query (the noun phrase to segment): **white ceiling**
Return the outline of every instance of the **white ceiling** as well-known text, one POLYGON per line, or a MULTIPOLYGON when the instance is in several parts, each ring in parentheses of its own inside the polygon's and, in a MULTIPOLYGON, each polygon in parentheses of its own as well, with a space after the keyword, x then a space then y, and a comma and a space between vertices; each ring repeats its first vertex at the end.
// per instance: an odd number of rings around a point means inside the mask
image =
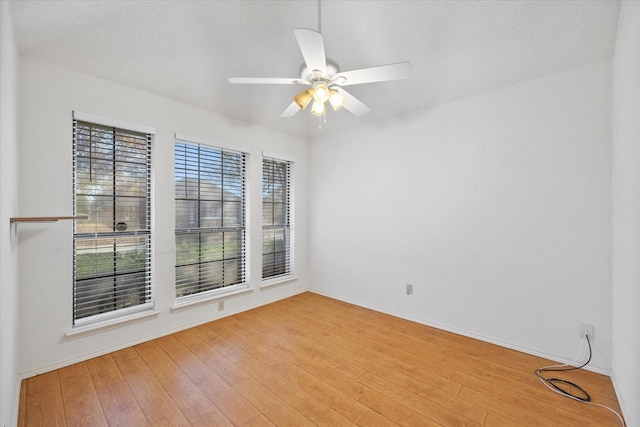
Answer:
POLYGON ((11 1, 17 41, 21 54, 284 132, 309 138, 320 132, 326 133, 396 116, 474 94, 493 90, 533 78, 577 66, 611 58, 613 54, 619 6, 618 0, 490 1, 352 1, 324 0, 321 4, 321 25, 327 56, 337 62, 343 71, 408 60, 415 68, 410 80, 352 86, 347 89, 372 109, 365 117, 354 117, 348 111, 328 112, 326 124, 318 130, 318 120, 305 110, 289 120, 278 117, 290 103, 300 86, 260 85, 231 85, 227 80, 230 76, 296 77, 303 61, 293 33, 294 28, 318 29, 318 4, 316 0, 272 1, 134 1, 38 1, 11 1))

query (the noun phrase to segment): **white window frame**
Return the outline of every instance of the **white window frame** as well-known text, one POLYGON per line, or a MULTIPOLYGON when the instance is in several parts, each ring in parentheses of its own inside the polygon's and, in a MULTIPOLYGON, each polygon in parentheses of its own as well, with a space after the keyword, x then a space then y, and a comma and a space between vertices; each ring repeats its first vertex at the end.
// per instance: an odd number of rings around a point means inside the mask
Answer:
MULTIPOLYGON (((264 227, 261 220, 261 257, 260 255, 261 265, 260 271, 261 279, 260 287, 267 287, 280 284, 284 282, 292 281, 297 279, 296 272, 295 250, 296 246, 295 231, 295 178, 295 167, 296 163, 294 158, 274 153, 263 151, 261 162, 261 173, 263 170, 265 159, 289 163, 289 192, 288 196, 289 240, 289 272, 282 275, 264 278, 262 278, 262 242, 263 238, 262 234, 264 227)), ((261 180, 261 195, 262 193, 262 178, 261 180)), ((261 206, 262 204, 262 195, 261 197, 261 206)))
MULTIPOLYGON (((107 117, 77 111, 73 111, 71 120, 74 124, 78 121, 101 126, 115 128, 133 132, 147 134, 150 147, 149 160, 149 170, 147 176, 147 187, 148 191, 147 198, 147 223, 148 227, 143 234, 149 237, 147 260, 147 290, 150 298, 144 303, 77 319, 75 317, 75 307, 72 308, 72 330, 65 335, 70 336, 128 321, 157 315, 158 313, 155 309, 155 292, 153 280, 153 202, 152 155, 156 132, 155 128, 107 117)), ((74 262, 73 273, 74 277, 73 284, 75 294, 76 276, 76 269, 75 265, 76 259, 75 249, 77 233, 76 228, 77 221, 74 221, 74 249, 73 256, 74 262)), ((74 215, 79 214, 76 210, 75 149, 73 154, 74 160, 73 206, 74 215)), ((74 135, 74 148, 75 146, 75 133, 74 135)), ((95 233, 96 237, 101 233, 95 233)))
MULTIPOLYGON (((250 250, 249 197, 250 193, 249 188, 249 178, 250 154, 248 149, 228 144, 215 142, 207 139, 175 132, 173 148, 175 153, 176 144, 188 144, 216 150, 228 151, 243 154, 245 158, 244 196, 244 280, 240 283, 235 284, 178 297, 176 288, 174 286, 174 303, 172 310, 216 300, 238 294, 252 291, 249 284, 250 278, 250 250)), ((177 220, 174 235, 175 236, 184 229, 177 229, 177 220)), ((176 256, 174 256, 174 266, 176 262, 177 250, 176 246, 176 256)), ((175 187, 175 169, 174 170, 174 189, 175 187)), ((175 168, 175 159, 174 157, 173 167, 175 168)), ((174 194, 174 201, 177 199, 174 194)))

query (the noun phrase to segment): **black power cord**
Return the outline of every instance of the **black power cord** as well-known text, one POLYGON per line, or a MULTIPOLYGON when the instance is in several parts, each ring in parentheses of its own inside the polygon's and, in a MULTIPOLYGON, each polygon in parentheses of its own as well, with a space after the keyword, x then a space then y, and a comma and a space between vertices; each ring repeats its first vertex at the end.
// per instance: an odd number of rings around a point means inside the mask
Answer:
POLYGON ((581 369, 589 363, 592 357, 592 350, 588 334, 585 336, 589 350, 589 356, 586 362, 579 366, 574 366, 568 365, 539 368, 534 371, 538 378, 560 393, 568 397, 584 402, 590 402, 592 397, 580 386, 570 381, 559 378, 550 377, 546 377, 541 374, 544 372, 563 372, 581 369), (574 394, 559 385, 563 385, 571 387, 579 391, 579 394, 574 394))
POLYGON ((586 362, 578 366, 573 366, 569 364, 543 367, 539 368, 534 371, 537 377, 547 386, 552 390, 560 394, 580 402, 600 407, 605 409, 616 415, 620 421, 622 426, 626 427, 626 423, 621 415, 613 409, 601 404, 591 402, 591 397, 585 390, 573 382, 559 378, 543 376, 543 372, 559 372, 577 370, 582 368, 590 362, 592 357, 592 349, 588 334, 584 334, 587 342, 589 350, 589 356, 586 362), (575 394, 560 386, 562 385, 577 390, 579 394, 575 394))

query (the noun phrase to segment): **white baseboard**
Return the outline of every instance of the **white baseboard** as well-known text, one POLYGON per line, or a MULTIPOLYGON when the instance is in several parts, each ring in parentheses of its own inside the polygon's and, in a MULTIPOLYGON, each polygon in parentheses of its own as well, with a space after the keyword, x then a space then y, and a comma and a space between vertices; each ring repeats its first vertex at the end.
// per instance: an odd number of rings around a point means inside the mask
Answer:
MULTIPOLYGON (((12 423, 14 423, 10 425, 16 426, 18 425, 19 413, 20 396, 22 381, 18 376, 16 387, 14 402, 14 406, 12 406, 16 409, 14 410, 12 423)), ((7 426, 2 426, 5 427, 9 427, 7 426)))
POLYGON ((617 399, 622 412, 621 414, 624 418, 626 423, 627 423, 627 427, 632 427, 629 419, 625 414, 631 413, 626 410, 627 407, 623 398, 623 394, 619 392, 620 388, 619 388, 616 376, 613 369, 610 376, 617 399))
POLYGON ((177 328, 165 331, 138 339, 116 346, 110 347, 100 351, 87 354, 36 369, 20 373, 19 378, 19 383, 23 380, 31 377, 65 367, 120 350, 178 332, 246 311, 265 305, 267 305, 308 291, 305 289, 295 291, 279 297, 265 301, 258 302, 239 307, 222 313, 218 313, 214 316, 194 322, 183 325, 177 328))
MULTIPOLYGON (((379 312, 420 324, 460 335, 514 350, 527 354, 543 358, 562 364, 573 362, 570 360, 561 359, 556 356, 547 354, 531 349, 522 347, 503 341, 493 338, 443 325, 423 319, 410 316, 400 313, 363 303, 362 302, 310 289, 309 292, 315 293, 320 295, 379 312)), ((585 366, 583 369, 610 377, 611 372, 608 370, 590 366, 585 366)))

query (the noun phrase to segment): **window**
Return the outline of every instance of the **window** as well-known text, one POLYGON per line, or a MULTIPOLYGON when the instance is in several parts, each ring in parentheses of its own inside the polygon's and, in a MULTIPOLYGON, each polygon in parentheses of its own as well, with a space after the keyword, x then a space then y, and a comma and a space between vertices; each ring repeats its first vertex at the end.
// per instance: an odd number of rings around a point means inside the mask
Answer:
POLYGON ((292 275, 291 226, 291 162, 274 158, 264 157, 262 172, 262 199, 263 213, 262 230, 263 234, 262 243, 262 279, 267 280, 292 275))
POLYGON ((88 215, 88 220, 75 221, 74 237, 73 321, 75 326, 110 318, 152 307, 151 280, 150 210, 151 134, 132 131, 81 121, 74 114, 73 129, 73 171, 74 215, 88 215))
POLYGON ((246 153, 211 147, 205 145, 176 141, 174 151, 175 174, 176 258, 176 298, 181 298, 196 294, 211 293, 223 288, 227 291, 236 286, 246 287, 245 256, 245 195, 246 153))

